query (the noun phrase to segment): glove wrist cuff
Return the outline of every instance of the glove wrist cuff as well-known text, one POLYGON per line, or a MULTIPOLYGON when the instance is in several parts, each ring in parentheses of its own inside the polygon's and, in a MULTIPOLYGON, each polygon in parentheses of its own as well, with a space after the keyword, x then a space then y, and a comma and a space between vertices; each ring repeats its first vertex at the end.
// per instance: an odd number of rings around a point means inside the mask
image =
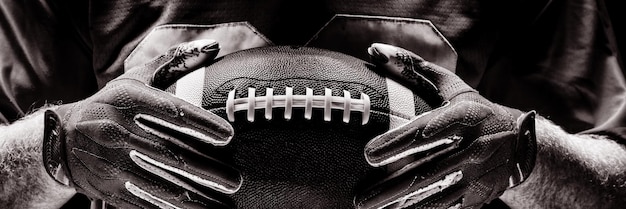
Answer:
POLYGON ((42 152, 43 156, 43 162, 46 172, 54 179, 58 182, 66 186, 70 186, 70 180, 68 175, 69 173, 67 169, 66 159, 65 138, 61 119, 55 111, 51 110, 46 110, 44 114, 44 129, 43 148, 42 152))

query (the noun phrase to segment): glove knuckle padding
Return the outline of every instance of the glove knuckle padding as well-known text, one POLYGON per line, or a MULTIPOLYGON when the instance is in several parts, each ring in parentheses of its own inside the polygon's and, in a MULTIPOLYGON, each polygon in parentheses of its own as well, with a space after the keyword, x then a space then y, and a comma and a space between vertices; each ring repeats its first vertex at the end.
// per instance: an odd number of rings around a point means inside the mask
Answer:
POLYGON ((110 83, 97 93, 93 102, 109 104, 117 108, 121 111, 132 111, 126 114, 134 114, 152 111, 152 113, 170 117, 178 115, 178 110, 175 104, 171 101, 174 97, 144 84, 138 81, 127 79, 122 79, 110 83))
POLYGON ((453 128, 465 128, 477 126, 489 117, 493 115, 491 108, 479 103, 471 101, 463 101, 453 104, 429 121, 424 129, 423 134, 426 137, 430 137, 454 126, 453 128))
POLYGON ((145 88, 141 86, 142 84, 134 84, 132 80, 114 80, 106 85, 104 88, 99 91, 93 96, 87 99, 85 102, 90 103, 100 103, 113 105, 113 106, 122 108, 123 107, 130 107, 135 106, 133 97, 135 92, 128 92, 131 91, 135 91, 140 88, 145 88))
MULTIPOLYGON (((103 147, 110 148, 130 148, 128 140, 131 134, 126 128, 119 124, 111 120, 91 120, 77 123, 76 128, 80 135, 84 136, 85 140, 89 140, 94 142, 103 147)), ((80 141, 76 141, 75 143, 80 143, 80 141)))

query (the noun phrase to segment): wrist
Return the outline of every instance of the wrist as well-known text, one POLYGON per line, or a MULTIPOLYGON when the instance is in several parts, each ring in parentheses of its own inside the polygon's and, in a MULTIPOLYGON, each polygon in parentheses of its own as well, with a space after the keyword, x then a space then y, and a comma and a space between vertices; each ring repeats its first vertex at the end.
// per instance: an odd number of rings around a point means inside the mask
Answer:
POLYGON ((501 199, 513 208, 519 207, 524 208, 613 208, 624 205, 624 200, 610 197, 620 197, 626 195, 626 189, 615 185, 625 185, 626 155, 626 148, 618 143, 603 136, 595 135, 585 135, 569 134, 556 125, 544 118, 538 117, 536 121, 537 129, 538 152, 536 166, 528 179, 517 187, 506 191, 501 199))
POLYGON ((4 162, 0 164, 0 180, 5 186, 0 194, 0 205, 8 206, 6 208, 59 208, 77 192, 74 189, 60 184, 54 180, 46 173, 42 159, 43 122, 44 108, 6 126, 0 126, 0 145, 0 158, 4 159, 4 162))

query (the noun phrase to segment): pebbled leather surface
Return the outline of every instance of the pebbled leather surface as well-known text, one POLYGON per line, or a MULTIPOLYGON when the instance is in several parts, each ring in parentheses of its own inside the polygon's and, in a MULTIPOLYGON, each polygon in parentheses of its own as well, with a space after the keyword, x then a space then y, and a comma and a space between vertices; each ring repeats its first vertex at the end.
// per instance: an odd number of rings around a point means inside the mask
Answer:
MULTIPOLYGON (((274 88, 274 95, 285 95, 285 87, 292 87, 295 94, 304 95, 307 87, 313 89, 315 95, 324 95, 324 88, 333 89, 333 96, 343 96, 342 90, 350 91, 352 98, 359 98, 361 92, 370 96, 372 110, 369 123, 361 126, 361 113, 352 112, 350 123, 344 123, 342 119, 343 110, 332 110, 332 121, 326 122, 323 118, 323 109, 314 109, 311 120, 304 119, 304 108, 294 108, 291 121, 283 118, 284 108, 274 108, 272 120, 265 120, 263 108, 255 111, 255 122, 248 122, 245 111, 236 112, 234 122, 235 136, 226 148, 207 148, 209 152, 219 153, 221 160, 233 164, 243 172, 244 184, 239 191, 231 196, 239 208, 353 208, 353 195, 361 185, 368 185, 368 179, 376 179, 387 171, 367 165, 362 149, 366 143, 375 136, 389 130, 389 101, 385 78, 375 72, 374 66, 365 61, 337 52, 307 47, 276 46, 251 49, 227 55, 206 68, 205 75, 202 106, 226 119, 225 106, 228 93, 235 88, 237 98, 247 98, 248 87, 257 88, 256 96, 263 96, 266 88, 274 88)), ((416 97, 416 115, 431 109, 424 101, 416 97)), ((174 92, 176 86, 172 86, 167 91, 174 92)))

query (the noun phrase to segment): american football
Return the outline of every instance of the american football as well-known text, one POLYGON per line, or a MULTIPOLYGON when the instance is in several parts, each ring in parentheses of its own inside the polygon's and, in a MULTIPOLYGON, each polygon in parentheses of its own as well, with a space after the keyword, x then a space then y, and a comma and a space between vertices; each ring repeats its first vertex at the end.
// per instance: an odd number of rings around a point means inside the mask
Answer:
POLYGON ((364 185, 388 171, 368 165, 363 152, 365 144, 375 136, 407 122, 410 118, 433 109, 418 93, 376 72, 375 66, 363 60, 342 53, 310 47, 272 46, 241 51, 221 57, 209 66, 195 71, 176 82, 168 91, 185 100, 202 107, 230 121, 234 128, 235 134, 230 144, 222 148, 211 148, 212 156, 232 165, 242 172, 244 181, 240 189, 231 196, 238 208, 353 208, 353 195, 364 185))

